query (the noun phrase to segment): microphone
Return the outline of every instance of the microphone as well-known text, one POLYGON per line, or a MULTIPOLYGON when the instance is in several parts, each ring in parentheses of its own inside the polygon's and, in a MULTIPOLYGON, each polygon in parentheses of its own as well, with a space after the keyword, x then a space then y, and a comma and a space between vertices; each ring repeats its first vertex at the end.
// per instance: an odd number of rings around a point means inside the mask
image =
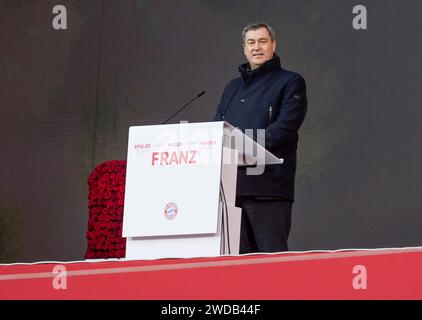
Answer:
POLYGON ((200 93, 188 102, 176 112, 172 115, 165 121, 161 124, 165 124, 175 116, 189 105, 195 100, 199 98, 206 93, 203 91, 200 93))

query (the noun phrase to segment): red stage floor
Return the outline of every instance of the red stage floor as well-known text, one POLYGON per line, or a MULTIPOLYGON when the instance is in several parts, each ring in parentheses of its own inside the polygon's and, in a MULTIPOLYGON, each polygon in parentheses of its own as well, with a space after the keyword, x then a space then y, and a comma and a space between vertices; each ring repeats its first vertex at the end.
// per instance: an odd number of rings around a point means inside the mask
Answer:
POLYGON ((360 250, 268 254, 209 258, 124 261, 71 262, 0 265, 0 299, 104 299, 193 300, 266 300, 301 299, 422 299, 422 248, 404 248, 398 249, 360 250))

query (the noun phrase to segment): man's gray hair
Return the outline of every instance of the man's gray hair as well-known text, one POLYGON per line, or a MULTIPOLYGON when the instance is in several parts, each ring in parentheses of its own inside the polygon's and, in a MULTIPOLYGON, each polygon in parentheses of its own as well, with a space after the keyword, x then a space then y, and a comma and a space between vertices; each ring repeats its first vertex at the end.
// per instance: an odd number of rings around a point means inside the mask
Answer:
POLYGON ((257 22, 259 23, 254 23, 246 26, 242 31, 242 39, 243 43, 245 43, 246 33, 251 30, 256 30, 262 28, 266 28, 270 36, 271 41, 274 41, 275 39, 275 33, 271 26, 264 22, 257 22))

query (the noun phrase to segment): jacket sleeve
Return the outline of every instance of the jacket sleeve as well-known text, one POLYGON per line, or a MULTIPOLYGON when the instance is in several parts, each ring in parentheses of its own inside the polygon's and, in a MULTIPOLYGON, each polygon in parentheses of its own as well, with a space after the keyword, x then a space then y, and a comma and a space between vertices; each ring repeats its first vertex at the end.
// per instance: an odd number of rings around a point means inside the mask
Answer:
POLYGON ((220 101, 215 114, 212 120, 213 121, 222 121, 222 117, 223 113, 222 109, 223 101, 224 101, 227 90, 228 85, 225 86, 227 87, 225 87, 222 95, 220 99, 220 101))
POLYGON ((222 116, 220 112, 219 113, 219 108, 217 108, 217 110, 212 120, 210 121, 222 121, 222 116))
POLYGON ((296 77, 292 78, 287 85, 284 92, 282 102, 276 119, 266 128, 265 139, 266 148, 270 151, 276 150, 283 145, 296 136, 297 133, 304 120, 306 114, 307 108, 306 83, 300 75, 296 75, 296 77))
POLYGON ((223 116, 227 107, 227 106, 230 102, 235 92, 234 86, 233 85, 233 81, 230 81, 225 87, 218 106, 217 109, 216 113, 213 118, 212 121, 224 121, 223 116))

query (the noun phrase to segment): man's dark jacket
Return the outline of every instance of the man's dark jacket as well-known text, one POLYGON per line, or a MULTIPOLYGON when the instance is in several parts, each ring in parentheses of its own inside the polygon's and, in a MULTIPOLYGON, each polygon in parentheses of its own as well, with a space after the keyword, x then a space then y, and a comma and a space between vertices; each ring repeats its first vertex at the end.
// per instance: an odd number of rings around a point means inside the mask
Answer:
POLYGON ((265 129, 265 148, 279 158, 283 158, 285 163, 278 165, 267 165, 263 174, 259 175, 246 175, 246 168, 239 168, 237 182, 237 196, 274 197, 294 201, 294 190, 296 166, 296 154, 298 139, 298 131, 305 118, 307 107, 306 85, 304 79, 298 74, 281 68, 279 56, 275 56, 257 69, 250 71, 248 63, 241 65, 239 69, 241 76, 229 82, 225 88, 215 116, 212 121, 226 121, 245 132, 245 129, 265 129))

